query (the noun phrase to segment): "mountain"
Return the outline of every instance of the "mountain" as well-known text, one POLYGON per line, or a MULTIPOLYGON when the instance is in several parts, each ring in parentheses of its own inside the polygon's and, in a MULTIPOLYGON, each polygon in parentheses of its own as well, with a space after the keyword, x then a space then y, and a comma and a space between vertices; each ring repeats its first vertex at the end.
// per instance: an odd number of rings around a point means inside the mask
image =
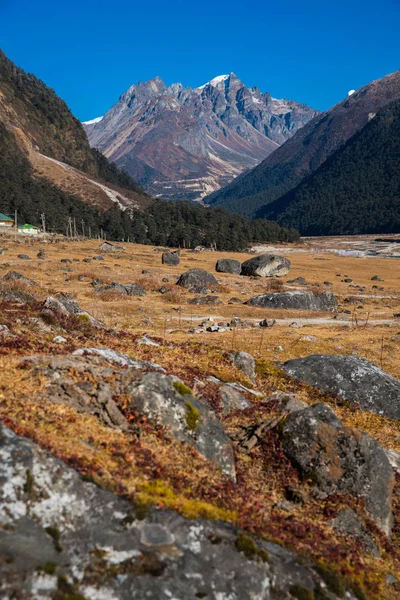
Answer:
POLYGON ((318 113, 305 105, 291 101, 274 99, 267 93, 261 93, 257 87, 247 88, 233 73, 217 77, 197 88, 184 88, 180 82, 167 87, 159 77, 130 87, 104 116, 84 123, 90 144, 126 171, 143 186, 149 194, 167 199, 180 199, 197 200, 231 181, 235 176, 256 165, 282 144, 318 113))
POLYGON ((0 52, 0 212, 11 215, 17 209, 19 222, 40 223, 41 214, 45 212, 47 231, 65 232, 68 220, 73 219, 77 225, 78 233, 85 231, 97 235, 102 229, 110 239, 134 241, 145 244, 184 245, 189 248, 200 244, 207 245, 215 242, 220 249, 235 250, 245 248, 249 243, 259 241, 292 241, 298 238, 298 233, 281 227, 264 219, 254 221, 220 210, 214 210, 185 203, 169 203, 154 200, 145 194, 132 178, 106 159, 97 149, 91 149, 81 124, 72 114, 65 103, 49 88, 35 77, 26 73, 14 65, 4 54, 0 52))
POLYGON ((372 117, 390 102, 400 98, 400 70, 361 88, 326 112, 319 115, 308 123, 257 167, 233 181, 230 185, 206 198, 205 202, 210 205, 223 207, 233 212, 253 217, 263 215, 267 212, 264 207, 282 196, 295 187, 306 177, 313 173, 335 152, 366 125, 372 117))
POLYGON ((264 208, 263 216, 273 219, 286 226, 297 227, 305 235, 335 235, 369 233, 400 233, 400 100, 396 100, 385 107, 357 134, 323 163, 321 167, 290 192, 264 208))

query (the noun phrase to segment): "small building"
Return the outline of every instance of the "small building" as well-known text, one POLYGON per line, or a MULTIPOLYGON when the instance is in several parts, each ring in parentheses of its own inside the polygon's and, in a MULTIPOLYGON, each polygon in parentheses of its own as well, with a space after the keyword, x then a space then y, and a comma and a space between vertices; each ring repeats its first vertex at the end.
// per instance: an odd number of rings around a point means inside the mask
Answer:
POLYGON ((107 241, 104 241, 100 246, 100 250, 104 252, 119 252, 124 250, 124 248, 120 246, 113 244, 107 241))
POLYGON ((1 213, 0 214, 0 227, 13 227, 14 225, 14 219, 11 218, 1 213))
POLYGON ((17 226, 18 233, 20 233, 26 235, 36 235, 40 233, 40 229, 37 227, 30 224, 25 224, 21 226, 17 226))

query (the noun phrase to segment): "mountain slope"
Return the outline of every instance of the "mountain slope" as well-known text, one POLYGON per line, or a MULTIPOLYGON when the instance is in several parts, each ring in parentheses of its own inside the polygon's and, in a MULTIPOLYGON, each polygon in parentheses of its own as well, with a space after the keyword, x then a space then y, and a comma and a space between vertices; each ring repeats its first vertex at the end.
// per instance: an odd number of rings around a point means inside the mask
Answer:
MULTIPOLYGON (((116 202, 127 208, 146 207, 152 201, 136 183, 133 179, 120 171, 116 166, 111 164, 96 150, 91 149, 81 124, 72 114, 65 103, 54 92, 33 75, 26 73, 11 62, 0 49, 0 121, 10 134, 7 139, 7 143, 13 145, 14 139, 19 149, 28 159, 37 175, 45 176, 65 192, 75 194, 82 200, 101 210, 106 210, 116 202), (49 168, 49 159, 59 160, 59 168, 49 168)), ((16 148, 11 148, 11 153, 15 154, 16 148)), ((3 131, 3 141, 7 138, 3 131)))
POLYGON ((223 207, 234 212, 254 217, 265 213, 263 207, 280 197, 298 185, 304 178, 318 169, 323 162, 366 125, 377 112, 390 102, 400 98, 400 71, 397 71, 360 89, 328 111, 318 116, 308 123, 257 167, 248 173, 235 180, 228 186, 204 199, 207 204, 223 207))
POLYGON ((91 145, 99 150, 135 178, 150 194, 169 199, 187 199, 198 200, 208 193, 227 183, 240 173, 255 166, 318 113, 304 105, 291 101, 273 99, 269 94, 262 94, 257 87, 248 88, 232 73, 217 77, 197 89, 185 88, 180 84, 174 84, 167 88, 163 81, 159 78, 130 87, 104 116, 84 124, 91 145))
POLYGON ((266 207, 263 216, 274 219, 287 226, 297 227, 304 235, 319 235, 400 232, 400 99, 387 106, 357 134, 323 164, 314 174, 307 178, 296 188, 266 207))

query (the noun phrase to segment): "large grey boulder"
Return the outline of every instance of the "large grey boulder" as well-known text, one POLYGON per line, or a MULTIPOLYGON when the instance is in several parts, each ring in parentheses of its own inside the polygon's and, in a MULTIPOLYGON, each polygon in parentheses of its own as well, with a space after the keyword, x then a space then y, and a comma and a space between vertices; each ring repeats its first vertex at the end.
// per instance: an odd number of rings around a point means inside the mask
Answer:
POLYGON ((305 409, 291 413, 280 430, 284 450, 305 480, 309 480, 323 494, 328 496, 339 493, 346 493, 364 499, 365 505, 372 518, 388 536, 392 526, 392 515, 391 508, 394 474, 384 450, 374 439, 364 432, 344 426, 329 406, 321 403, 305 409))
POLYGON ((216 264, 215 268, 217 272, 233 274, 241 274, 241 264, 239 261, 232 259, 219 259, 216 264))
POLYGON ((50 310, 56 314, 67 318, 72 317, 76 317, 80 319, 84 322, 88 322, 93 326, 97 328, 105 328, 104 324, 96 319, 89 313, 80 308, 77 302, 67 298, 57 297, 47 297, 43 304, 43 307, 50 310))
POLYGON ((241 275, 249 276, 272 277, 279 277, 287 275, 290 270, 290 261, 286 258, 281 256, 270 254, 262 254, 252 258, 242 263, 241 268, 241 275))
POLYGON ((231 362, 241 371, 247 375, 251 380, 255 381, 255 361, 254 357, 250 354, 245 352, 234 352, 229 355, 231 362))
POLYGON ((168 252, 163 252, 162 257, 162 264, 168 265, 171 266, 176 266, 180 264, 180 258, 178 253, 176 252, 172 252, 166 251, 168 252))
POLYGON ((182 383, 174 381, 172 377, 157 373, 148 373, 127 385, 127 394, 131 397, 130 406, 136 411, 144 415, 158 425, 166 427, 170 436, 180 441, 185 442, 195 447, 200 454, 210 461, 218 465, 224 473, 230 477, 235 479, 235 472, 233 452, 230 440, 212 410, 207 403, 193 396, 190 389, 182 383))
MULTIPOLYGON (((301 588, 310 598, 326 589, 320 576, 293 553, 275 544, 248 536, 233 526, 216 521, 186 519, 175 512, 148 508, 147 513, 139 515, 130 502, 83 480, 77 472, 30 440, 18 436, 0 424, 0 552, 3 558, 0 564, 1 596, 5 598, 52 600, 57 597, 108 600, 125 600, 151 598, 159 600, 183 599, 188 600, 208 599, 273 600, 298 598, 292 591, 301 588)), ((346 595, 346 600, 357 600, 349 590, 346 595)), ((338 600, 338 595, 329 593, 330 600, 338 600)))
POLYGON ((111 284, 105 285, 95 286, 95 291, 98 293, 111 292, 115 292, 122 295, 137 296, 147 296, 145 289, 141 285, 137 284, 121 284, 117 282, 112 282, 111 284))
POLYGON ((355 356, 335 355, 326 355, 320 354, 287 361, 280 367, 293 378, 300 380, 325 391, 335 394, 356 405, 363 409, 394 419, 400 419, 400 382, 367 360, 355 356))
POLYGON ((205 286, 212 289, 218 286, 218 283, 216 279, 213 275, 202 269, 194 268, 196 269, 191 269, 180 276, 176 284, 186 288, 190 288, 193 286, 205 286))
POLYGON ((303 291, 299 291, 295 290, 275 293, 268 293, 251 297, 247 304, 251 306, 257 306, 265 308, 290 309, 317 311, 334 311, 337 307, 337 301, 335 296, 329 292, 325 292, 316 295, 311 291, 307 290, 303 291))

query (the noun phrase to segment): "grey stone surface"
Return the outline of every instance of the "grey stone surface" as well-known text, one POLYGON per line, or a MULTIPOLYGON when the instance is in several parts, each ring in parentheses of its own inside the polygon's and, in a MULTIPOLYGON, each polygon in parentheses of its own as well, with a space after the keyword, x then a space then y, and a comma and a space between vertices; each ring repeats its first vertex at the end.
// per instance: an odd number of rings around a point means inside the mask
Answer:
POLYGON ((242 393, 228 385, 223 385, 220 390, 221 403, 222 407, 222 414, 226 415, 230 413, 235 410, 243 410, 252 407, 252 404, 244 397, 242 393))
POLYGON ((311 407, 290 414, 281 430, 281 437, 284 449, 289 458, 297 468, 303 478, 311 481, 315 488, 327 496, 338 493, 348 493, 364 499, 366 508, 375 522, 389 536, 393 520, 391 508, 394 474, 384 450, 377 442, 366 433, 343 426, 330 407, 324 404, 317 404, 311 407))
POLYGON ((363 409, 395 419, 400 419, 400 382, 367 360, 354 356, 318 354, 288 361, 282 365, 282 369, 292 377, 339 396, 363 409))
POLYGON ((190 288, 194 286, 205 286, 212 289, 218 286, 218 282, 212 274, 202 269, 194 268, 196 269, 191 269, 181 275, 176 284, 186 288, 190 288))
POLYGON ((274 277, 280 277, 286 275, 290 270, 290 261, 284 257, 271 254, 262 254, 252 258, 242 263, 241 268, 241 274, 247 276, 274 277))
MULTIPOLYGON (((295 600, 289 589, 296 584, 314 593, 323 588, 323 582, 312 568, 304 566, 295 554, 277 545, 254 538, 255 548, 266 552, 264 561, 257 555, 247 558, 237 547, 240 531, 234 527, 217 521, 189 520, 172 511, 150 510, 143 520, 135 519, 135 510, 130 502, 83 480, 78 473, 31 441, 18 436, 0 424, 0 551, 5 558, 0 564, 1 594, 3 599, 34 600, 51 600, 61 596, 59 576, 70 585, 70 598, 75 594, 90 600, 172 599, 195 600, 202 598, 209 600, 295 600), (59 531, 58 552, 54 538, 48 532, 49 526, 59 531), (50 564, 54 572, 44 572, 50 564), (30 483, 27 487, 28 472, 30 483)), ((345 600, 356 600, 350 592, 345 600)), ((329 600, 339 600, 333 593, 329 600)))
POLYGON ((176 252, 163 252, 162 255, 162 264, 165 264, 171 266, 176 266, 180 264, 180 258, 178 253, 176 252))
POLYGON ((234 352, 229 355, 230 359, 236 367, 248 376, 251 380, 255 381, 255 361, 254 357, 250 354, 245 352, 234 352))
POLYGON ((219 259, 216 264, 215 270, 218 272, 233 274, 241 274, 241 264, 238 260, 230 259, 219 259))
POLYGON ((337 301, 335 296, 331 292, 326 292, 316 295, 311 291, 296 291, 289 291, 273 293, 268 293, 251 297, 247 304, 251 306, 257 306, 265 308, 288 309, 292 309, 316 311, 334 311, 337 307, 337 301))

